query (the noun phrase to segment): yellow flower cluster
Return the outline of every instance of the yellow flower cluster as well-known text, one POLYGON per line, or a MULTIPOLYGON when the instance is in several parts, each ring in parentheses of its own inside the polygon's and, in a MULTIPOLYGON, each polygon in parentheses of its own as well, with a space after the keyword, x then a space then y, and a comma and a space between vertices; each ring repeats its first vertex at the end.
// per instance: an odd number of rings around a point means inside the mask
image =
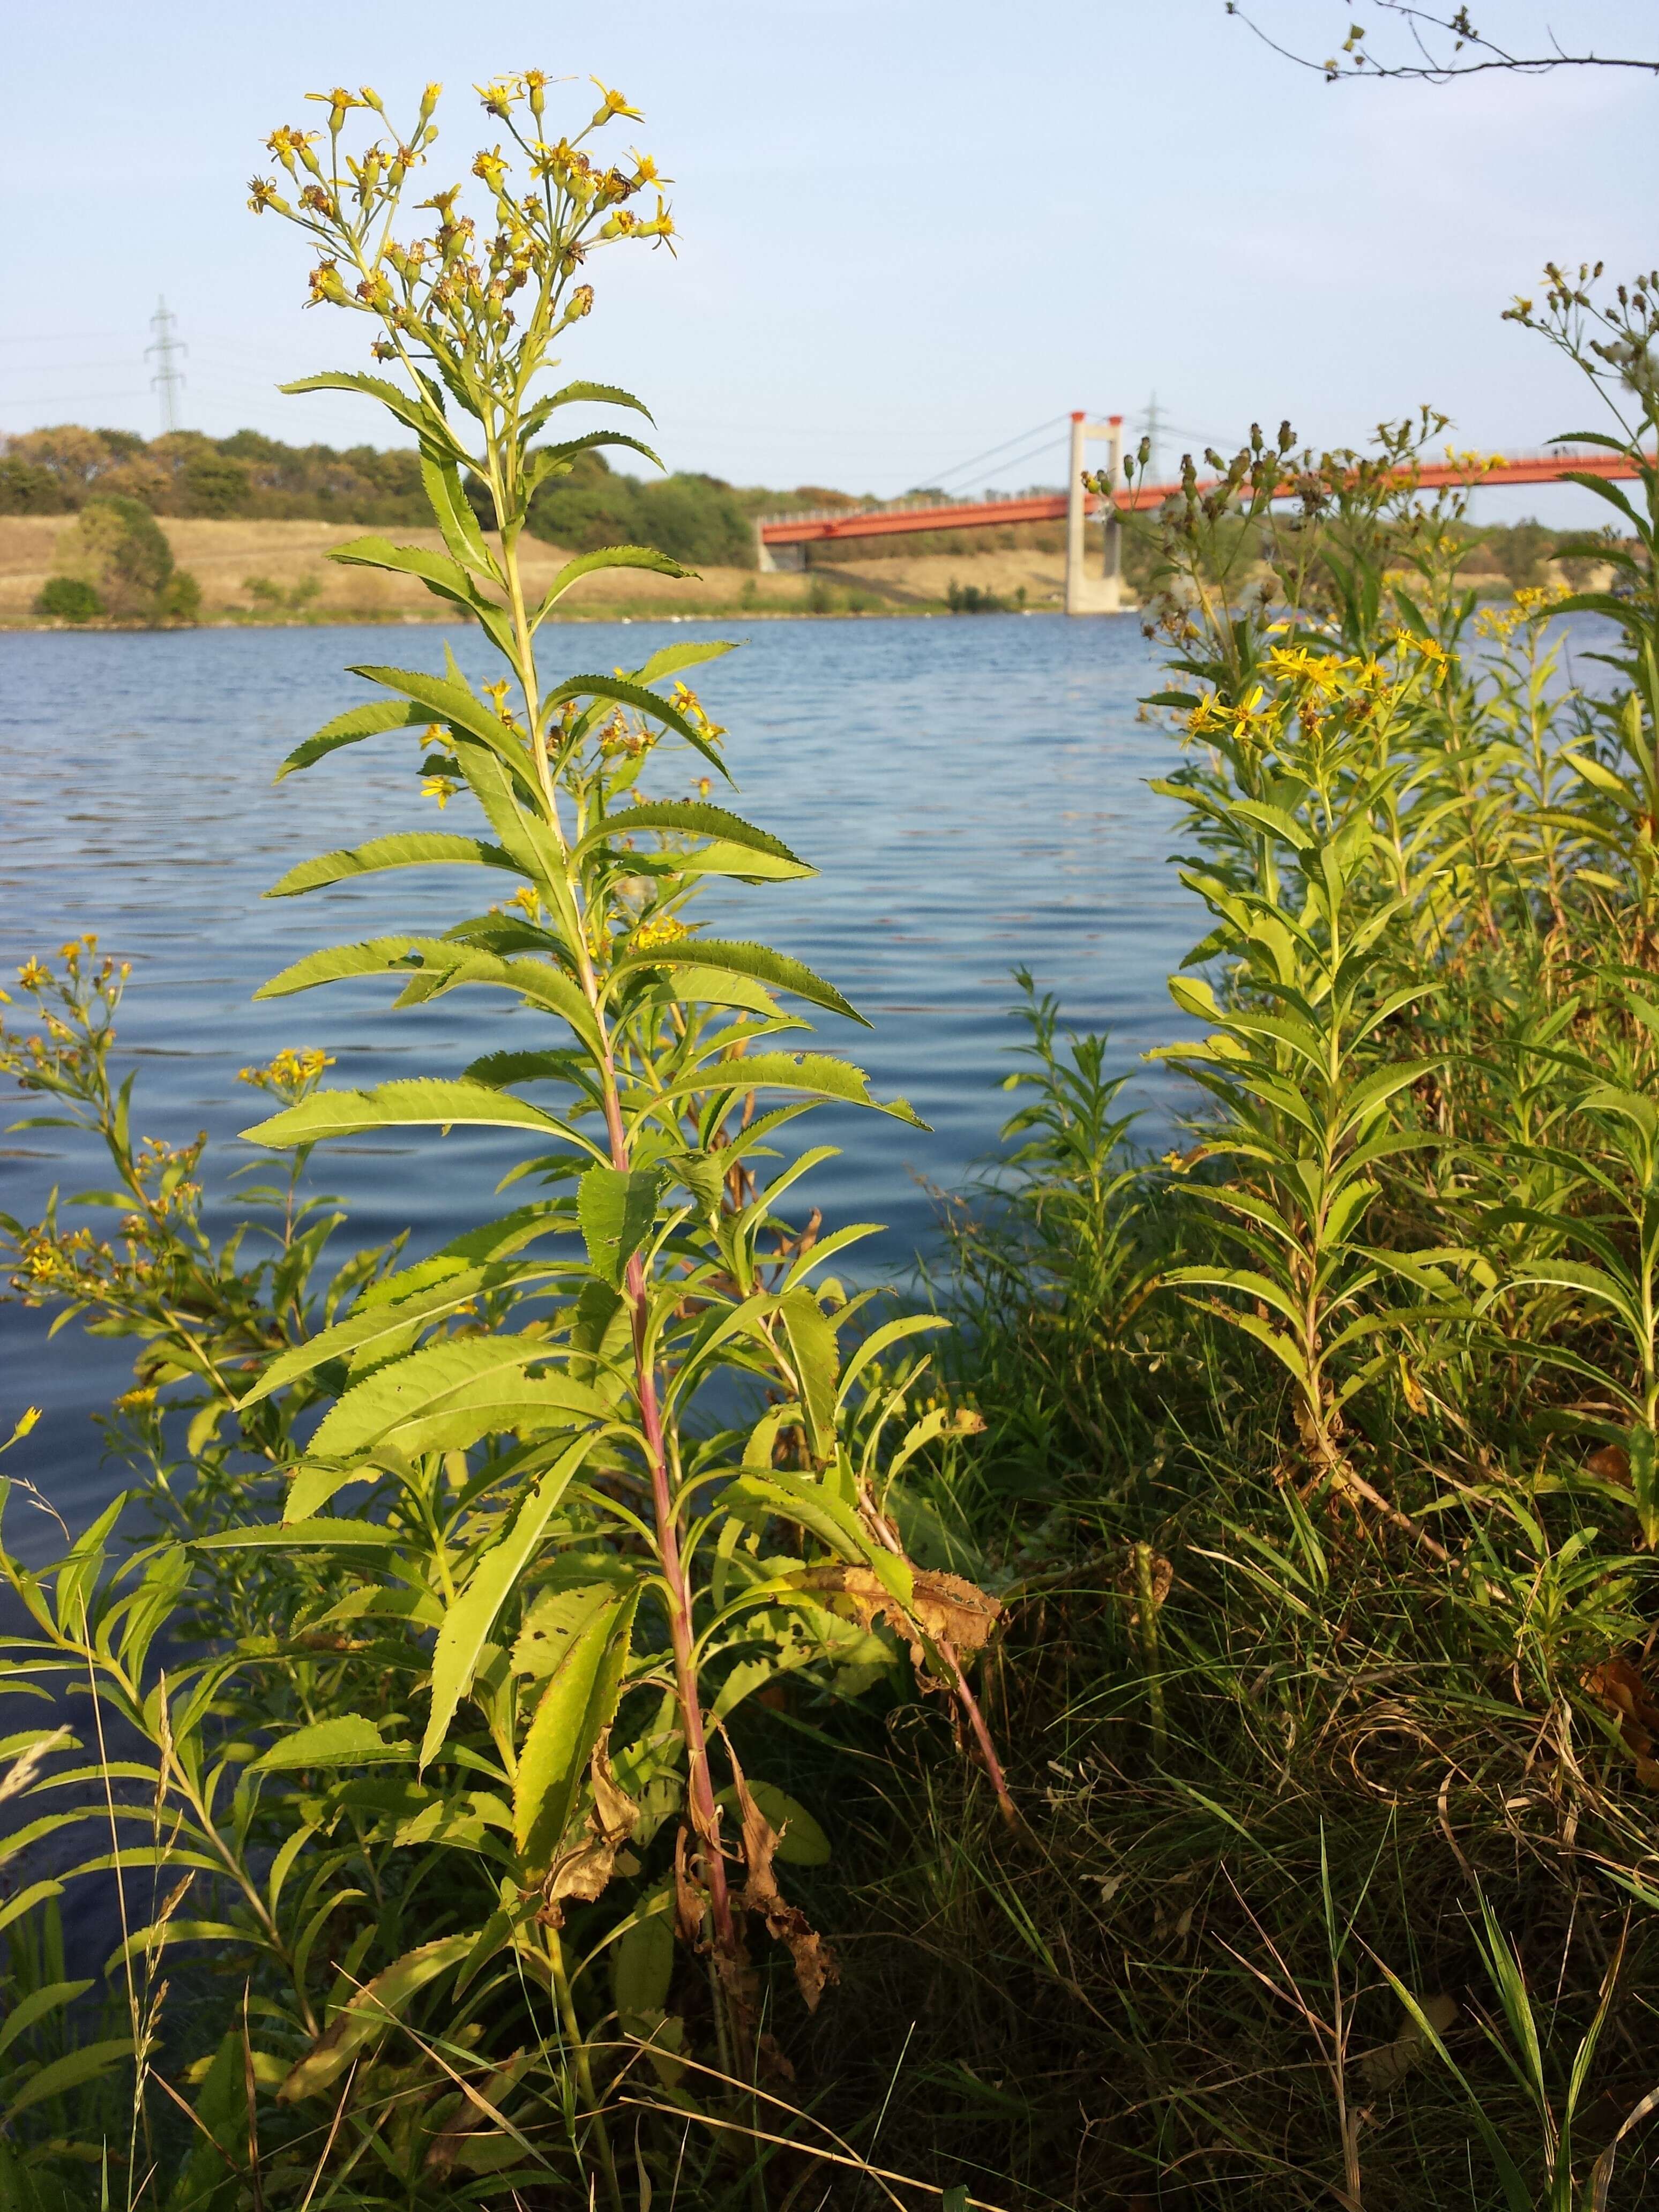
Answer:
POLYGON ((1262 686, 1257 684, 1242 704, 1229 705, 1215 692, 1207 693, 1187 717, 1188 730, 1195 736, 1229 734, 1235 737, 1254 737, 1264 742, 1267 733, 1264 724, 1273 709, 1262 686))
POLYGON ((246 1066, 239 1072, 239 1080, 285 1097, 302 1093, 319 1080, 325 1069, 336 1064, 332 1057, 316 1047, 304 1049, 284 1048, 265 1066, 246 1066))
POLYGON ((696 695, 682 681, 676 681, 670 694, 672 703, 693 726, 705 742, 716 745, 727 732, 724 726, 714 723, 708 715, 696 695))
POLYGON ((643 923, 634 933, 629 949, 638 951, 650 950, 682 941, 692 933, 688 927, 670 916, 643 923))
POLYGON ((431 235, 403 244, 390 233, 406 181, 428 156, 438 134, 432 120, 442 87, 428 85, 412 131, 349 155, 339 141, 349 115, 367 108, 392 129, 379 95, 368 86, 306 95, 329 109, 327 147, 319 148, 319 134, 285 125, 270 134, 266 149, 300 189, 291 203, 269 177, 251 181, 249 206, 295 222, 313 237, 320 253, 310 279, 310 301, 371 313, 385 327, 372 349, 380 359, 413 362, 428 352, 450 373, 488 359, 503 368, 502 391, 523 389, 507 360, 515 318, 507 301, 527 288, 534 295, 526 331, 536 348, 592 308, 592 287, 578 285, 556 317, 555 304, 593 246, 635 237, 672 242, 674 223, 659 190, 653 215, 646 217, 625 204, 663 182, 653 160, 634 151, 623 162, 595 161, 580 143, 618 118, 639 116, 621 94, 599 85, 600 103, 583 130, 549 143, 542 129, 548 78, 536 70, 497 78, 477 88, 487 113, 506 123, 515 147, 481 149, 470 167, 494 203, 495 228, 482 239, 475 218, 459 210, 459 184, 438 190, 419 205, 438 217, 431 235), (511 172, 520 156, 530 173, 524 191, 515 197, 511 172), (532 120, 522 129, 514 112, 527 105, 532 120))

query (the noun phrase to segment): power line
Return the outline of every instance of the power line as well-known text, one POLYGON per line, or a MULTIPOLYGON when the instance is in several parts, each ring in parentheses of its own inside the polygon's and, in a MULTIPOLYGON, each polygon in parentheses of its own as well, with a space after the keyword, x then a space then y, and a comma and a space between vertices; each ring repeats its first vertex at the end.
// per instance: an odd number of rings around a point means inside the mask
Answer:
POLYGON ((0 399, 0 409, 16 409, 90 404, 101 404, 142 398, 146 394, 141 390, 134 392, 82 393, 79 394, 55 392, 26 398, 9 398, 0 399))
POLYGON ((158 308, 150 324, 156 335, 155 340, 145 350, 147 359, 152 354, 157 356, 159 368, 150 381, 160 395, 162 433, 167 434, 177 430, 177 392, 185 383, 184 373, 174 366, 174 356, 185 354, 189 350, 175 336, 176 319, 167 308, 163 296, 158 301, 158 308))

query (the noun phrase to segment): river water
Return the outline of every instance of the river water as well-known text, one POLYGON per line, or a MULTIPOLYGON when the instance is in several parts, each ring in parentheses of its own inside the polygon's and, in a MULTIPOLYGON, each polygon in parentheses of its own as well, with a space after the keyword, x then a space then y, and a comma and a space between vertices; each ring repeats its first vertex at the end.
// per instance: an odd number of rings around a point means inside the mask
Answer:
MULTIPOLYGON (((819 1038, 865 1066, 879 1096, 908 1096, 933 1133, 848 1110, 813 1116, 813 1137, 846 1148, 809 1186, 828 1220, 884 1224, 868 1264, 900 1273, 935 1241, 930 1185, 958 1186, 996 1143, 1018 965, 1026 965, 1078 1027, 1108 1027, 1122 1064, 1180 1030, 1164 981, 1199 933, 1199 915, 1169 864, 1174 810, 1146 786, 1171 759, 1170 740, 1137 714, 1158 672, 1136 622, 1028 617, 769 621, 751 625, 580 624, 545 634, 559 672, 638 665, 662 643, 728 635, 742 649, 688 675, 727 738, 738 807, 822 870, 814 881, 760 890, 724 885, 711 900, 722 933, 760 938, 809 962, 860 1007, 872 1030, 822 1017, 819 1038)), ((343 670, 360 661, 441 669, 446 637, 475 683, 495 673, 475 633, 404 626, 0 636, 6 833, 0 855, 0 978, 82 930, 133 965, 115 1057, 134 1069, 137 1128, 174 1142, 209 1131, 209 1184, 220 1220, 238 1130, 259 1116, 262 1100, 236 1074, 285 1046, 322 1046, 336 1059, 330 1081, 362 1087, 404 1074, 454 1073, 479 1053, 517 1038, 500 993, 456 994, 420 1011, 391 1012, 392 984, 368 981, 256 1005, 259 981, 315 945, 397 931, 437 932, 488 898, 453 868, 404 872, 294 900, 264 902, 259 894, 299 859, 398 828, 470 826, 465 797, 442 814, 419 795, 414 743, 403 732, 368 742, 274 787, 283 755, 368 688, 343 670)), ((3 1470, 31 1478, 76 1528, 118 1484, 89 1416, 126 1384, 131 1348, 65 1329, 48 1344, 43 1316, 0 1306, 0 1437, 30 1401, 46 1416, 3 1470)), ((513 1139, 460 1132, 334 1148, 313 1163, 313 1181, 349 1204, 341 1251, 408 1227, 419 1250, 474 1218, 520 1146, 513 1139)), ((65 1132, 26 1129, 0 1138, 0 1209, 36 1218, 54 1184, 67 1194, 107 1179, 96 1153, 65 1132)), ((1168 1076, 1140 1067, 1133 1085, 1155 1135, 1176 1096, 1168 1076)), ((27 1554, 50 1555, 56 1533, 14 1505, 7 1540, 27 1554)), ((662 792, 686 787, 702 765, 688 757, 655 778, 662 792)))

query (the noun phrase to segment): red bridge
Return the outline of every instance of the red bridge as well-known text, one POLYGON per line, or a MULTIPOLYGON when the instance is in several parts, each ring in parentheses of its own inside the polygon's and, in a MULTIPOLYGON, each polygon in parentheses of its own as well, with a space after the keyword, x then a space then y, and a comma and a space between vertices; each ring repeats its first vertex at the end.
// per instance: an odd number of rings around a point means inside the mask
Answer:
MULTIPOLYGON (((865 507, 816 509, 763 520, 757 525, 763 544, 775 547, 884 536, 891 533, 994 526, 1066 519, 1068 494, 1059 490, 947 501, 907 499, 865 507)), ((1637 470, 1626 456, 1601 449, 1571 450, 1564 448, 1503 459, 1493 465, 1459 461, 1419 465, 1416 479, 1426 489, 1457 484, 1528 484, 1562 480, 1571 472, 1611 479, 1634 477, 1637 470)), ((1116 493, 1114 503, 1121 512, 1155 508, 1183 488, 1178 482, 1136 486, 1116 493)), ((1103 502, 1093 493, 1085 495, 1085 513, 1097 516, 1103 502)), ((1200 494, 1212 488, 1215 479, 1201 479, 1197 487, 1200 494)), ((1286 485, 1283 496, 1293 496, 1293 486, 1286 485)))
MULTIPOLYGON (((1079 414, 1073 417, 1071 480, 1067 489, 956 500, 916 497, 856 507, 825 508, 762 519, 756 526, 762 568, 782 566, 775 556, 817 544, 837 543, 914 532, 992 527, 1066 520, 1068 523, 1067 608, 1072 612, 1114 611, 1118 604, 1116 562, 1109 546, 1106 576, 1086 580, 1082 574, 1082 525, 1086 516, 1100 516, 1106 504, 1097 495, 1080 490, 1085 439, 1105 439, 1111 446, 1110 477, 1121 477, 1121 417, 1095 424, 1079 414)), ((1502 458, 1455 457, 1398 472, 1429 490, 1455 485, 1519 485, 1559 481, 1574 473, 1610 479, 1634 477, 1637 465, 1626 454, 1560 445, 1543 451, 1502 458)), ((1153 509, 1183 489, 1179 482, 1136 485, 1116 492, 1113 504, 1119 512, 1153 509)), ((1206 478, 1195 486, 1200 495, 1213 487, 1216 479, 1206 478)), ((1295 497, 1294 483, 1287 483, 1280 496, 1295 497)))

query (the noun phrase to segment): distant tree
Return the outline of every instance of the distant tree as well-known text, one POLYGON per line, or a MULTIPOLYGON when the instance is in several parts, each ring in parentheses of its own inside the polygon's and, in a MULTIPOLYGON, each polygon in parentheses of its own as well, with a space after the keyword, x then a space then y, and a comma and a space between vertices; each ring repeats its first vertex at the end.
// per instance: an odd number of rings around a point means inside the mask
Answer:
POLYGON ((1401 39, 1398 50, 1377 51, 1370 41, 1369 28, 1350 12, 1351 0, 1345 0, 1340 15, 1349 27, 1339 52, 1322 59, 1280 42, 1261 27, 1241 0, 1225 0, 1226 14, 1237 17, 1273 51, 1299 66, 1321 72, 1330 82, 1355 77, 1443 82, 1454 78, 1494 71, 1534 75, 1565 68, 1609 68, 1659 74, 1659 58, 1617 57, 1564 48, 1550 33, 1547 52, 1532 54, 1515 53, 1481 32, 1472 21, 1468 5, 1447 14, 1409 4, 1409 0, 1360 0, 1364 7, 1393 21, 1401 39))
POLYGON ((752 567, 756 560, 752 529, 742 505, 724 481, 702 474, 677 474, 659 481, 645 480, 635 487, 640 540, 690 567, 752 567))
POLYGON ((190 514, 208 518, 223 518, 246 510, 251 492, 250 471, 244 464, 217 451, 207 451, 191 457, 180 473, 190 514))
POLYGON ((611 471, 601 454, 590 453, 577 456, 570 474, 547 481, 535 495, 529 514, 529 529, 534 536, 579 554, 636 540, 641 532, 635 479, 611 471))
POLYGON ((105 612, 103 603, 94 587, 82 579, 62 575, 49 578, 34 600, 34 611, 40 617, 79 623, 93 619, 105 612))
POLYGON ((11 454, 0 459, 0 514, 12 515, 49 514, 62 514, 70 503, 53 474, 38 464, 11 454))
POLYGON ((200 606, 200 592, 195 580, 178 573, 170 544, 149 509, 137 500, 119 497, 88 501, 73 528, 58 542, 65 574, 63 581, 78 581, 94 592, 106 611, 117 620, 155 624, 166 620, 193 620, 200 606))

